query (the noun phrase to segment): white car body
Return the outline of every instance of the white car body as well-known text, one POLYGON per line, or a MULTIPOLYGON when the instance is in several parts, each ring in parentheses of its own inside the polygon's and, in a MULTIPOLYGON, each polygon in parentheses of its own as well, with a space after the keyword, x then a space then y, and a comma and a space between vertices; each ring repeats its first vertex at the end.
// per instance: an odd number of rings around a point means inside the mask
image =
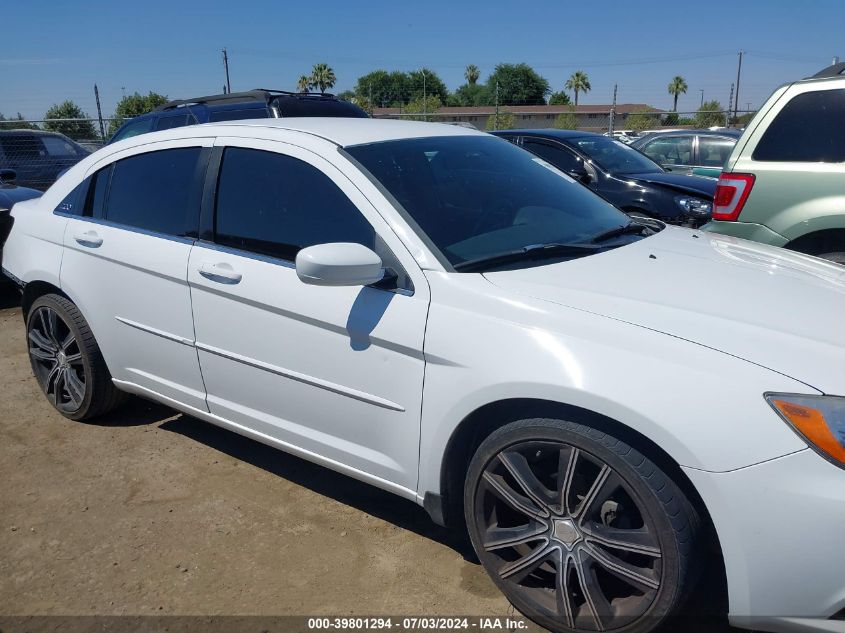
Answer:
POLYGON ((15 205, 14 226, 3 255, 3 268, 23 285, 48 284, 69 296, 89 322, 117 386, 433 507, 445 491, 444 468, 456 430, 475 413, 518 400, 549 402, 612 419, 648 439, 679 465, 699 494, 713 522, 724 555, 732 621, 765 630, 831 630, 843 623, 826 619, 845 609, 845 472, 818 455, 771 410, 763 393, 845 394, 845 269, 821 260, 728 237, 670 227, 637 243, 574 261, 485 274, 448 272, 380 189, 338 148, 355 144, 414 137, 481 134, 458 126, 376 120, 282 119, 199 125, 144 135, 110 145, 77 164, 39 199, 15 205), (378 314, 357 309, 361 287, 319 287, 302 284, 293 267, 187 239, 164 238, 54 211, 62 199, 87 175, 113 160, 156 149, 199 145, 257 148, 288 154, 319 168, 350 198, 399 260, 413 282, 414 293, 385 293, 378 314), (238 285, 219 284, 199 273, 210 266, 241 275, 238 285), (95 254, 82 242, 93 234, 103 242, 95 254))

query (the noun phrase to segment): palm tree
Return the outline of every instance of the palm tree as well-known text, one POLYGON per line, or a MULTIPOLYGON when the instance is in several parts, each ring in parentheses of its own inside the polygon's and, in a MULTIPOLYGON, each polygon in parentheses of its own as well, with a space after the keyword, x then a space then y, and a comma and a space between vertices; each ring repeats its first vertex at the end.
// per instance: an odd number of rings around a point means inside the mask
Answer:
POLYGON ((588 76, 585 72, 579 70, 574 73, 566 82, 564 86, 565 88, 574 92, 575 102, 574 104, 577 108, 579 97, 579 93, 582 92, 587 93, 591 88, 588 76))
POLYGON ((673 112, 677 112, 677 104, 678 98, 681 93, 686 93, 688 88, 687 84, 684 78, 676 75, 668 86, 668 93, 674 96, 673 112))
POLYGON ((297 82, 297 91, 301 93, 306 93, 309 91, 310 83, 310 78, 306 75, 301 75, 297 82))
POLYGON ((466 67, 465 72, 465 77, 469 85, 475 85, 480 77, 480 72, 477 66, 473 64, 471 64, 466 67))
POLYGON ((325 93, 326 89, 332 88, 336 82, 336 77, 333 69, 324 63, 319 63, 314 65, 311 75, 309 78, 309 84, 311 88, 319 88, 321 93, 325 93))

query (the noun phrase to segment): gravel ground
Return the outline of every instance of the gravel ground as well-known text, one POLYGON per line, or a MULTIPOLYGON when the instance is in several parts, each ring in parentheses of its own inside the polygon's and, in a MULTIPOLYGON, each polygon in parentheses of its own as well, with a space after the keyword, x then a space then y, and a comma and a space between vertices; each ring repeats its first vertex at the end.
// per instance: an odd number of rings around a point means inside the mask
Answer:
POLYGON ((135 399, 97 423, 74 423, 51 409, 31 375, 17 297, 2 288, 0 295, 0 372, 5 382, 0 408, 0 616, 66 615, 351 615, 368 616, 393 614, 506 616, 515 614, 476 560, 464 534, 436 527, 418 505, 159 405, 135 399))

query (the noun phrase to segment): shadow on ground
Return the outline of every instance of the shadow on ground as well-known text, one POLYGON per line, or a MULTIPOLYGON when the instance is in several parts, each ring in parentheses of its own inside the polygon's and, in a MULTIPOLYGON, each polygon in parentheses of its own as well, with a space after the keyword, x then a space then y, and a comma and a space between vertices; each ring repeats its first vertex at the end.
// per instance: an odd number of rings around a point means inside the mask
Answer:
POLYGON ((12 284, 8 282, 0 276, 0 309, 6 309, 18 307, 20 306, 21 295, 17 288, 12 284))

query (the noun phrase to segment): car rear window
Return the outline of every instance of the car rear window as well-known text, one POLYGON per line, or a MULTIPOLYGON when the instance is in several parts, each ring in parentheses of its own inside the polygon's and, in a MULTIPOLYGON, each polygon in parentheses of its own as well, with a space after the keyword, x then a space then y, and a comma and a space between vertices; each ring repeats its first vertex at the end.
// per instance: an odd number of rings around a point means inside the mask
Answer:
POLYGON ((783 108, 765 132, 752 155, 754 161, 804 162, 845 162, 845 126, 842 121, 845 117, 845 88, 804 93, 796 96, 783 108))

